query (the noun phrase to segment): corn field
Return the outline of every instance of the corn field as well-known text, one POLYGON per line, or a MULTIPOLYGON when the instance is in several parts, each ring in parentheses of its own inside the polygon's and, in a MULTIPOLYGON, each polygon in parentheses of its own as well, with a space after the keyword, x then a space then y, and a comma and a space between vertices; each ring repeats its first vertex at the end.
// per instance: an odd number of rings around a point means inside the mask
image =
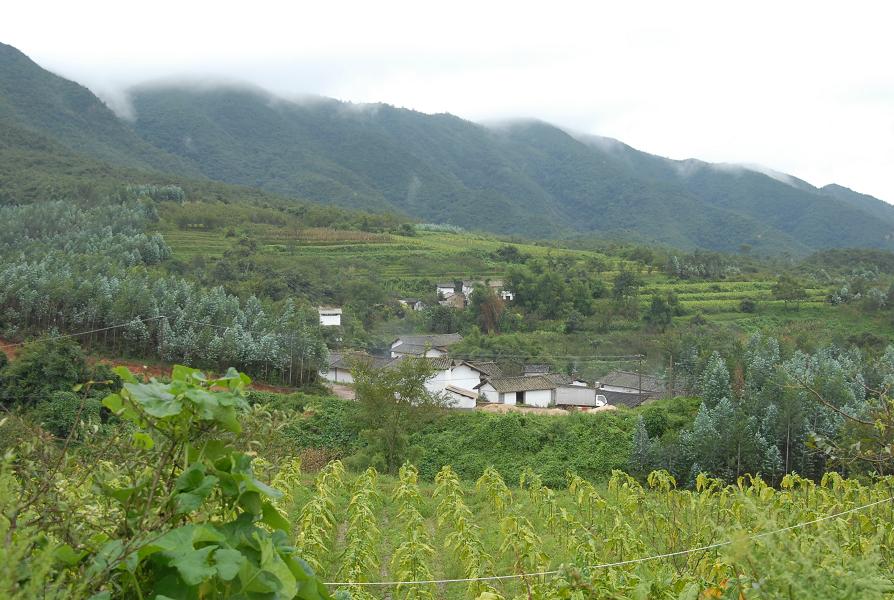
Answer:
POLYGON ((742 477, 734 486, 700 475, 695 491, 680 489, 668 472, 653 471, 644 484, 617 470, 606 484, 595 484, 569 472, 565 490, 548 489, 534 472, 525 470, 519 481, 506 482, 494 468, 487 468, 474 486, 463 482, 448 465, 442 468, 432 483, 422 482, 414 465, 404 464, 397 478, 378 474, 373 468, 352 477, 336 462, 314 477, 288 475, 275 481, 283 489, 298 548, 333 590, 344 590, 356 598, 442 599, 659 598, 675 599, 730 598, 894 598, 894 482, 894 477, 863 483, 828 473, 819 484, 795 475, 786 476, 777 490, 756 477, 742 477))

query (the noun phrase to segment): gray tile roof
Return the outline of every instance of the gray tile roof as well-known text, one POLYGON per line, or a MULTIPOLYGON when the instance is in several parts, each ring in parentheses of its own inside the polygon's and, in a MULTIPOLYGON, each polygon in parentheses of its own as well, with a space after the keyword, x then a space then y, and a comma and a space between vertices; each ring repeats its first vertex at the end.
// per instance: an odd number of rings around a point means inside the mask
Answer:
POLYGON ((517 377, 493 377, 486 379, 484 383, 480 384, 475 389, 479 388, 487 383, 491 384, 498 393, 505 393, 525 391, 550 390, 558 387, 555 383, 546 377, 542 376, 519 376, 517 377))
POLYGON ((460 342, 463 338, 460 334, 456 333, 450 334, 414 335, 399 336, 392 344, 392 350, 399 353, 406 354, 422 355, 427 349, 445 349, 450 346, 460 342), (396 346, 393 345, 398 342, 402 342, 396 346))
POLYGON ((551 369, 550 365, 544 364, 525 364, 523 370, 524 374, 543 374, 550 373, 551 369))
POLYGON ((560 373, 549 373, 542 376, 546 378, 557 385, 569 385, 573 382, 573 378, 568 375, 560 373))
POLYGON ((462 361, 469 367, 482 373, 487 377, 498 377, 503 376, 503 372, 500 366, 496 362, 490 361, 462 361))
POLYGON ((667 385, 665 381, 656 377, 647 375, 640 375, 634 372, 618 370, 611 372, 603 377, 600 381, 601 384, 619 387, 623 387, 635 390, 641 389, 643 392, 664 393, 667 385))
POLYGON ((608 404, 619 406, 626 406, 632 408, 637 407, 647 400, 655 397, 651 394, 643 394, 618 392, 610 391, 602 389, 597 391, 599 395, 604 395, 608 404))
POLYGON ((452 385, 447 385, 445 388, 446 390, 468 398, 476 399, 479 395, 475 392, 467 389, 452 385))

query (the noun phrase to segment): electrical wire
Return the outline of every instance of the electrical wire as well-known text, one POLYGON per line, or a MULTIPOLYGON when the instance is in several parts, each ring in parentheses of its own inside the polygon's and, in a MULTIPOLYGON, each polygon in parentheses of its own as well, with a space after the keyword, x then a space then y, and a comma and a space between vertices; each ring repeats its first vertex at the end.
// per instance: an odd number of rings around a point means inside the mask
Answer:
MULTIPOLYGON (((48 340, 52 340, 70 338, 124 327, 135 321, 133 320, 119 324, 91 330, 74 333, 55 336, 46 336, 25 341, 7 344, 0 344, 0 346, 7 348, 17 347, 36 342, 48 340)), ((146 322, 168 318, 162 315, 160 316, 134 320, 140 322, 146 322)))

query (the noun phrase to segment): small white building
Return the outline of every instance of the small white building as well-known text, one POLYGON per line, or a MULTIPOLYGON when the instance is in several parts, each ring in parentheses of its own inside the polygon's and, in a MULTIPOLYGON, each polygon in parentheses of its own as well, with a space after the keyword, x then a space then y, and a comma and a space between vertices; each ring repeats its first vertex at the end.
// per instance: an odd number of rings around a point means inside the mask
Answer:
POLYGON ((447 385, 444 391, 444 395, 450 408, 474 409, 476 407, 478 394, 471 390, 452 385, 447 385))
POLYGON ((445 298, 449 295, 456 294, 455 285, 453 282, 443 282, 436 284, 436 291, 439 296, 445 298))
POLYGON ((415 298, 402 298, 398 300, 399 304, 405 308, 416 311, 422 311, 425 307, 424 303, 420 300, 415 298))
POLYGON ((513 301, 514 299, 514 294, 513 292, 509 290, 504 289, 499 292, 500 298, 504 301, 513 301))
POLYGON ((519 377, 490 377, 477 386, 478 391, 485 397, 488 402, 511 405, 522 405, 545 408, 555 404, 555 391, 558 385, 548 378, 543 376, 521 376, 519 377))
POLYGON ((353 376, 351 370, 358 365, 364 365, 379 368, 386 366, 392 359, 373 357, 365 352, 357 351, 346 351, 344 352, 331 352, 329 356, 329 363, 326 369, 321 371, 320 375, 326 380, 333 383, 348 384, 354 384, 353 376))
POLYGON ((318 309, 320 320, 320 325, 325 327, 334 326, 341 326, 342 309, 335 307, 319 307, 318 309))
MULTIPOLYGON (((430 394, 446 398, 449 407, 462 408, 474 408, 479 395, 475 389, 486 377, 501 373, 495 363, 486 362, 480 363, 453 360, 446 356, 430 356, 425 358, 434 373, 425 381, 425 388, 430 394)), ((402 361, 411 358, 420 358, 404 355, 392 359, 383 366, 387 368, 394 368, 402 361)))

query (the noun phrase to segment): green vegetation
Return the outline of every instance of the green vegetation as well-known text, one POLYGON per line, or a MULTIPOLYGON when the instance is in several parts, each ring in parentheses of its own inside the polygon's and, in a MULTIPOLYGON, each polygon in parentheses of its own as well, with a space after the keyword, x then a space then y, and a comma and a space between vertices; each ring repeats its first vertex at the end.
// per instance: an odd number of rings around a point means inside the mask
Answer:
POLYGON ((5 202, 33 194, 38 184, 44 197, 58 197, 59 184, 92 192, 114 179, 146 180, 159 178, 157 173, 200 181, 204 178, 366 211, 399 213, 419 220, 538 238, 574 237, 625 240, 765 255, 789 252, 798 255, 829 247, 863 246, 892 249, 888 233, 894 221, 894 211, 882 201, 834 185, 819 189, 794 179, 786 183, 752 170, 690 161, 673 161, 643 153, 613 140, 573 135, 542 122, 520 122, 489 129, 449 115, 427 115, 386 105, 357 106, 326 99, 298 104, 257 90, 234 86, 145 86, 129 91, 133 122, 120 119, 86 88, 45 71, 11 46, 0 45, 0 168, 5 202))

